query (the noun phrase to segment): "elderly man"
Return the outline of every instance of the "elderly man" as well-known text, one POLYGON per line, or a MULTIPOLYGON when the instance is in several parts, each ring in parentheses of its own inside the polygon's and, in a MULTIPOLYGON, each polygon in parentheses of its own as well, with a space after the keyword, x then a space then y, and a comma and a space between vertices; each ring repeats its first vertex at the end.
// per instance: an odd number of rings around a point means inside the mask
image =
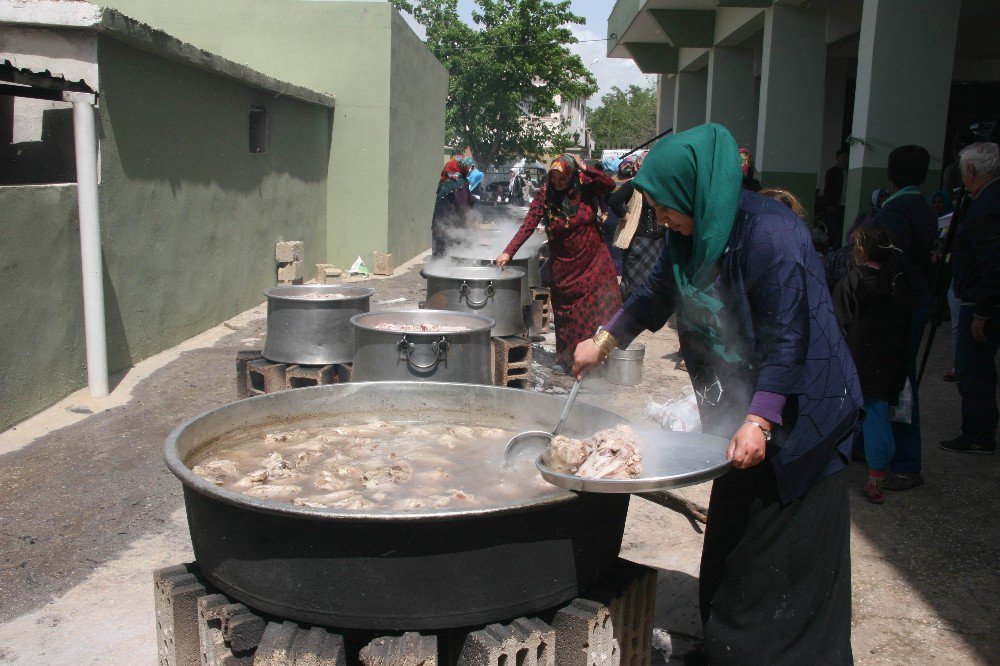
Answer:
POLYGON ((1000 345, 1000 248, 1000 149, 995 143, 972 143, 960 152, 959 163, 962 178, 972 201, 956 233, 952 257, 954 293, 961 302, 956 350, 956 366, 959 390, 962 398, 962 434, 954 439, 940 442, 940 448, 951 452, 992 454, 995 450, 998 413, 996 398, 997 376, 995 358, 1000 345))

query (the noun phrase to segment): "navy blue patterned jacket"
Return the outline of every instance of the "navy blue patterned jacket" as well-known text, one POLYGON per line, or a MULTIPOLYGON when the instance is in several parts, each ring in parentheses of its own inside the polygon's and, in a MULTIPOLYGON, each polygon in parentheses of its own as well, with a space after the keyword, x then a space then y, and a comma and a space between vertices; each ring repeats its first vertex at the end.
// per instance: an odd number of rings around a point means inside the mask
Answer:
MULTIPOLYGON (((724 307, 721 314, 727 347, 740 353, 745 361, 727 364, 681 326, 681 351, 699 399, 704 430, 730 438, 741 425, 755 391, 786 395, 781 425, 776 427, 766 457, 774 467, 783 503, 802 496, 813 484, 846 466, 862 399, 857 373, 835 317, 823 267, 805 225, 783 204, 744 190, 726 252, 721 261, 717 284, 724 307)), ((642 329, 659 330, 681 303, 673 280, 669 254, 665 249, 646 283, 634 292, 609 328, 623 344, 642 329)))

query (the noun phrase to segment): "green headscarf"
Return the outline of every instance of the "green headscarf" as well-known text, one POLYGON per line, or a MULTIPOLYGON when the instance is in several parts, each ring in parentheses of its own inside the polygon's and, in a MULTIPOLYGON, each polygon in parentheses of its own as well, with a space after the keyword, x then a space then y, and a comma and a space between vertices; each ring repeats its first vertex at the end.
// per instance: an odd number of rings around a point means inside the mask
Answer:
POLYGON ((741 161, 736 141, 726 128, 717 124, 706 124, 663 138, 648 153, 637 176, 632 181, 635 187, 648 195, 657 204, 692 217, 694 221, 693 235, 689 237, 670 231, 669 248, 676 282, 682 296, 684 321, 727 361, 739 360, 739 355, 727 350, 722 338, 718 314, 723 305, 716 292, 715 285, 719 262, 726 250, 738 208, 742 178, 741 161))

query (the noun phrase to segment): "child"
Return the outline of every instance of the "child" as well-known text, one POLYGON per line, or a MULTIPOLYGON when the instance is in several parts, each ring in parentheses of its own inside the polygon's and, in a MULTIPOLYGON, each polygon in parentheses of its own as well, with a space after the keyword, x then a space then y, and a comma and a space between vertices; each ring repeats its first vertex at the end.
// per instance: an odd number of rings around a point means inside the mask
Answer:
POLYGON ((862 427, 865 454, 869 468, 869 477, 861 493, 872 503, 881 504, 884 500, 882 485, 888 464, 894 455, 895 445, 889 419, 889 406, 897 403, 898 397, 905 384, 910 333, 910 318, 907 289, 901 266, 901 251, 893 245, 893 233, 884 226, 874 225, 857 230, 852 251, 856 266, 833 288, 833 299, 837 317, 858 371, 866 415, 862 427))

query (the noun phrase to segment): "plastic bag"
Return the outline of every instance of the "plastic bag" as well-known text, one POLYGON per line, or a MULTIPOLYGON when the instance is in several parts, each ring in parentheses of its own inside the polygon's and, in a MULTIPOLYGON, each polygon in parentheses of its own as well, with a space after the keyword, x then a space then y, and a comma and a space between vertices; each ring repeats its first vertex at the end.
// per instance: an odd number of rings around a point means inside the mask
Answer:
POLYGON ((365 263, 359 255, 356 260, 352 265, 348 271, 350 275, 355 275, 359 274, 367 276, 369 275, 369 271, 365 263))
POLYGON ((684 397, 674 400, 669 400, 662 404, 648 402, 645 412, 647 417, 661 424, 664 429, 680 432, 701 432, 700 414, 696 396, 693 391, 688 391, 684 397))
POLYGON ((899 396, 897 405, 889 407, 889 420, 894 422, 907 423, 912 423, 913 394, 912 387, 909 379, 907 379, 903 389, 899 396))

